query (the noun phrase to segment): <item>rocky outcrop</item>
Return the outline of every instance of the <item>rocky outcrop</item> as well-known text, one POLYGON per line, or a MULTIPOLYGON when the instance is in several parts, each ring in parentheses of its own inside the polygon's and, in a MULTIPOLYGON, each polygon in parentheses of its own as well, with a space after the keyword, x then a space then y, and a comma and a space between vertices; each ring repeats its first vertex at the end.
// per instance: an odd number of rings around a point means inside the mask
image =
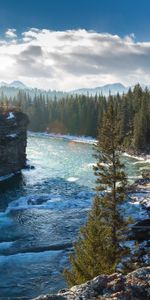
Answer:
POLYGON ((130 238, 138 241, 139 242, 147 240, 150 240, 150 219, 144 219, 146 220, 142 220, 133 225, 132 228, 130 236, 130 238))
POLYGON ((26 164, 26 155, 27 133, 27 126, 29 121, 28 120, 27 116, 21 112, 16 112, 9 111, 7 112, 0 112, 0 176, 1 180, 11 174, 14 174, 20 171, 26 164))
POLYGON ((141 268, 125 276, 121 274, 116 273, 109 276, 107 275, 101 275, 86 283, 78 286, 75 286, 68 290, 61 290, 58 294, 54 295, 47 295, 36 298, 36 300, 64 300, 62 299, 69 300, 101 300, 108 299, 106 300, 112 299, 117 300, 146 300, 150 299, 150 267, 144 267, 146 268, 141 268))

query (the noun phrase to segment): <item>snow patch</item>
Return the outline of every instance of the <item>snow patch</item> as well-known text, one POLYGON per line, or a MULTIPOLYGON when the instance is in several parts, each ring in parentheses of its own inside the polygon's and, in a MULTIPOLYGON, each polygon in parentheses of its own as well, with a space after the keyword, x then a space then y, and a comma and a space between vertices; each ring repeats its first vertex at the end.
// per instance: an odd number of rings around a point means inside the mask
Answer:
POLYGON ((125 152, 123 153, 122 154, 122 155, 128 157, 133 158, 139 161, 135 162, 132 163, 134 164, 145 163, 150 162, 150 155, 140 156, 136 156, 129 154, 125 152))
POLYGON ((10 137, 13 138, 17 137, 17 134, 15 133, 13 134, 6 135, 6 137, 10 137))
POLYGON ((79 136, 74 136, 67 134, 69 135, 58 134, 42 132, 35 133, 35 132, 28 131, 29 136, 34 136, 32 137, 36 136, 34 137, 38 136, 38 137, 42 136, 40 137, 54 138, 65 139, 72 142, 88 144, 94 144, 98 141, 97 140, 91 137, 79 136))
POLYGON ((150 255, 149 254, 145 254, 142 258, 142 259, 145 264, 150 265, 150 255))
POLYGON ((149 193, 137 193, 133 194, 130 194, 130 198, 127 199, 121 206, 121 210, 123 215, 127 218, 130 216, 132 217, 134 221, 137 221, 149 218, 149 214, 147 208, 149 207, 150 203, 149 193))
POLYGON ((9 114, 7 118, 7 119, 11 119, 15 118, 14 114, 12 113, 14 112, 9 112, 9 114))

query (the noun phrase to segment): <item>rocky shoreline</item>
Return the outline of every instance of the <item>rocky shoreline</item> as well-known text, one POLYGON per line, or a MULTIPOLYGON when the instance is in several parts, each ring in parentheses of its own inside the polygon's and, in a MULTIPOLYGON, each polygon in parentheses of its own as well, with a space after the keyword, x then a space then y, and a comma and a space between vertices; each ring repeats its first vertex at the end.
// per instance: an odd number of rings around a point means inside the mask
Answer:
POLYGON ((17 111, 13 111, 9 110, 5 112, 3 111, 0 112, 0 181, 2 181, 8 179, 14 175, 21 171, 21 169, 25 167, 26 163, 26 156, 27 134, 27 128, 28 122, 29 124, 28 118, 24 113, 17 111))
POLYGON ((146 178, 142 179, 137 179, 133 185, 129 187, 128 195, 130 200, 133 204, 135 206, 135 210, 139 205, 139 210, 137 214, 137 219, 133 219, 133 223, 130 228, 129 237, 131 241, 131 242, 135 242, 131 247, 131 254, 132 252, 131 262, 134 262, 136 267, 136 265, 140 267, 149 266, 150 264, 150 178, 146 178))
POLYGON ((150 267, 146 267, 142 268, 136 270, 136 271, 132 272, 125 276, 121 274, 117 273, 110 275, 102 275, 97 277, 92 280, 85 283, 81 285, 72 287, 71 289, 65 289, 61 291, 57 294, 41 296, 33 300, 94 300, 103 300, 108 299, 106 300, 112 299, 117 300, 148 300, 150 296, 150 267))

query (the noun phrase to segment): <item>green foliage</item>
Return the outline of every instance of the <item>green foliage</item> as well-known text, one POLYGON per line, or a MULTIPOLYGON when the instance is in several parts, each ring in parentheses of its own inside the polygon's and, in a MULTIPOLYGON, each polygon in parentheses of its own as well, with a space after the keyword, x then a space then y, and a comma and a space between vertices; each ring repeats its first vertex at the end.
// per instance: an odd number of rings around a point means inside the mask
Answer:
POLYGON ((110 274, 115 271, 115 267, 113 262, 114 252, 114 246, 110 242, 109 238, 111 231, 109 227, 104 225, 102 221, 102 211, 100 207, 100 200, 98 196, 96 196, 93 205, 91 213, 89 215, 87 223, 83 228, 81 228, 79 240, 74 244, 74 248, 75 254, 70 254, 70 261, 72 268, 71 272, 65 268, 64 274, 69 286, 71 286, 82 283, 93 278, 101 273, 110 274))
POLYGON ((118 123, 115 117, 115 110, 112 102, 111 102, 104 116, 101 128, 99 132, 98 142, 96 147, 97 153, 96 152, 97 163, 94 168, 95 174, 97 178, 96 183, 97 183, 96 187, 97 193, 95 197, 91 213, 89 215, 87 223, 81 230, 79 239, 74 245, 75 254, 70 254, 71 271, 67 270, 64 273, 69 285, 80 284, 102 273, 109 274, 113 273, 121 257, 125 255, 126 251, 123 247, 120 246, 120 242, 124 242, 127 223, 124 220, 120 213, 119 205, 122 203, 125 198, 125 192, 127 181, 127 177, 123 170, 124 166, 120 163, 119 156, 120 140, 118 132, 118 123))
POLYGON ((66 134, 91 136, 96 137, 97 135, 97 127, 101 128, 102 124, 103 115, 110 103, 113 101, 114 113, 117 120, 119 129, 118 136, 120 140, 120 144, 123 150, 132 150, 135 152, 148 151, 150 146, 150 93, 148 89, 143 90, 140 85, 136 85, 132 91, 130 88, 127 94, 111 96, 111 95, 107 98, 101 95, 90 96, 80 95, 70 95, 64 94, 64 97, 58 99, 55 97, 51 98, 47 95, 37 93, 33 98, 23 91, 20 91, 16 97, 6 97, 3 92, 0 97, 0 102, 6 107, 9 105, 16 106, 28 115, 30 122, 29 129, 33 131, 43 131, 66 134))

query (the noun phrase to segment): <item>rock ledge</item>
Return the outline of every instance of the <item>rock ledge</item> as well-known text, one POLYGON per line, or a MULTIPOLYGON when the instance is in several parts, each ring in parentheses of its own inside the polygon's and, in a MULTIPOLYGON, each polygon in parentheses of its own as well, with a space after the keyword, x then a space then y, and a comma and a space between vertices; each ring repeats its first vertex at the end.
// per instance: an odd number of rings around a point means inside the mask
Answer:
POLYGON ((107 299, 107 300, 111 299, 116 300, 146 300, 150 299, 150 267, 143 267, 125 276, 121 274, 116 273, 111 275, 101 275, 86 283, 81 285, 75 286, 70 289, 66 289, 61 291, 54 295, 47 295, 36 298, 33 300, 64 300, 62 299, 71 300, 102 300, 107 299))

